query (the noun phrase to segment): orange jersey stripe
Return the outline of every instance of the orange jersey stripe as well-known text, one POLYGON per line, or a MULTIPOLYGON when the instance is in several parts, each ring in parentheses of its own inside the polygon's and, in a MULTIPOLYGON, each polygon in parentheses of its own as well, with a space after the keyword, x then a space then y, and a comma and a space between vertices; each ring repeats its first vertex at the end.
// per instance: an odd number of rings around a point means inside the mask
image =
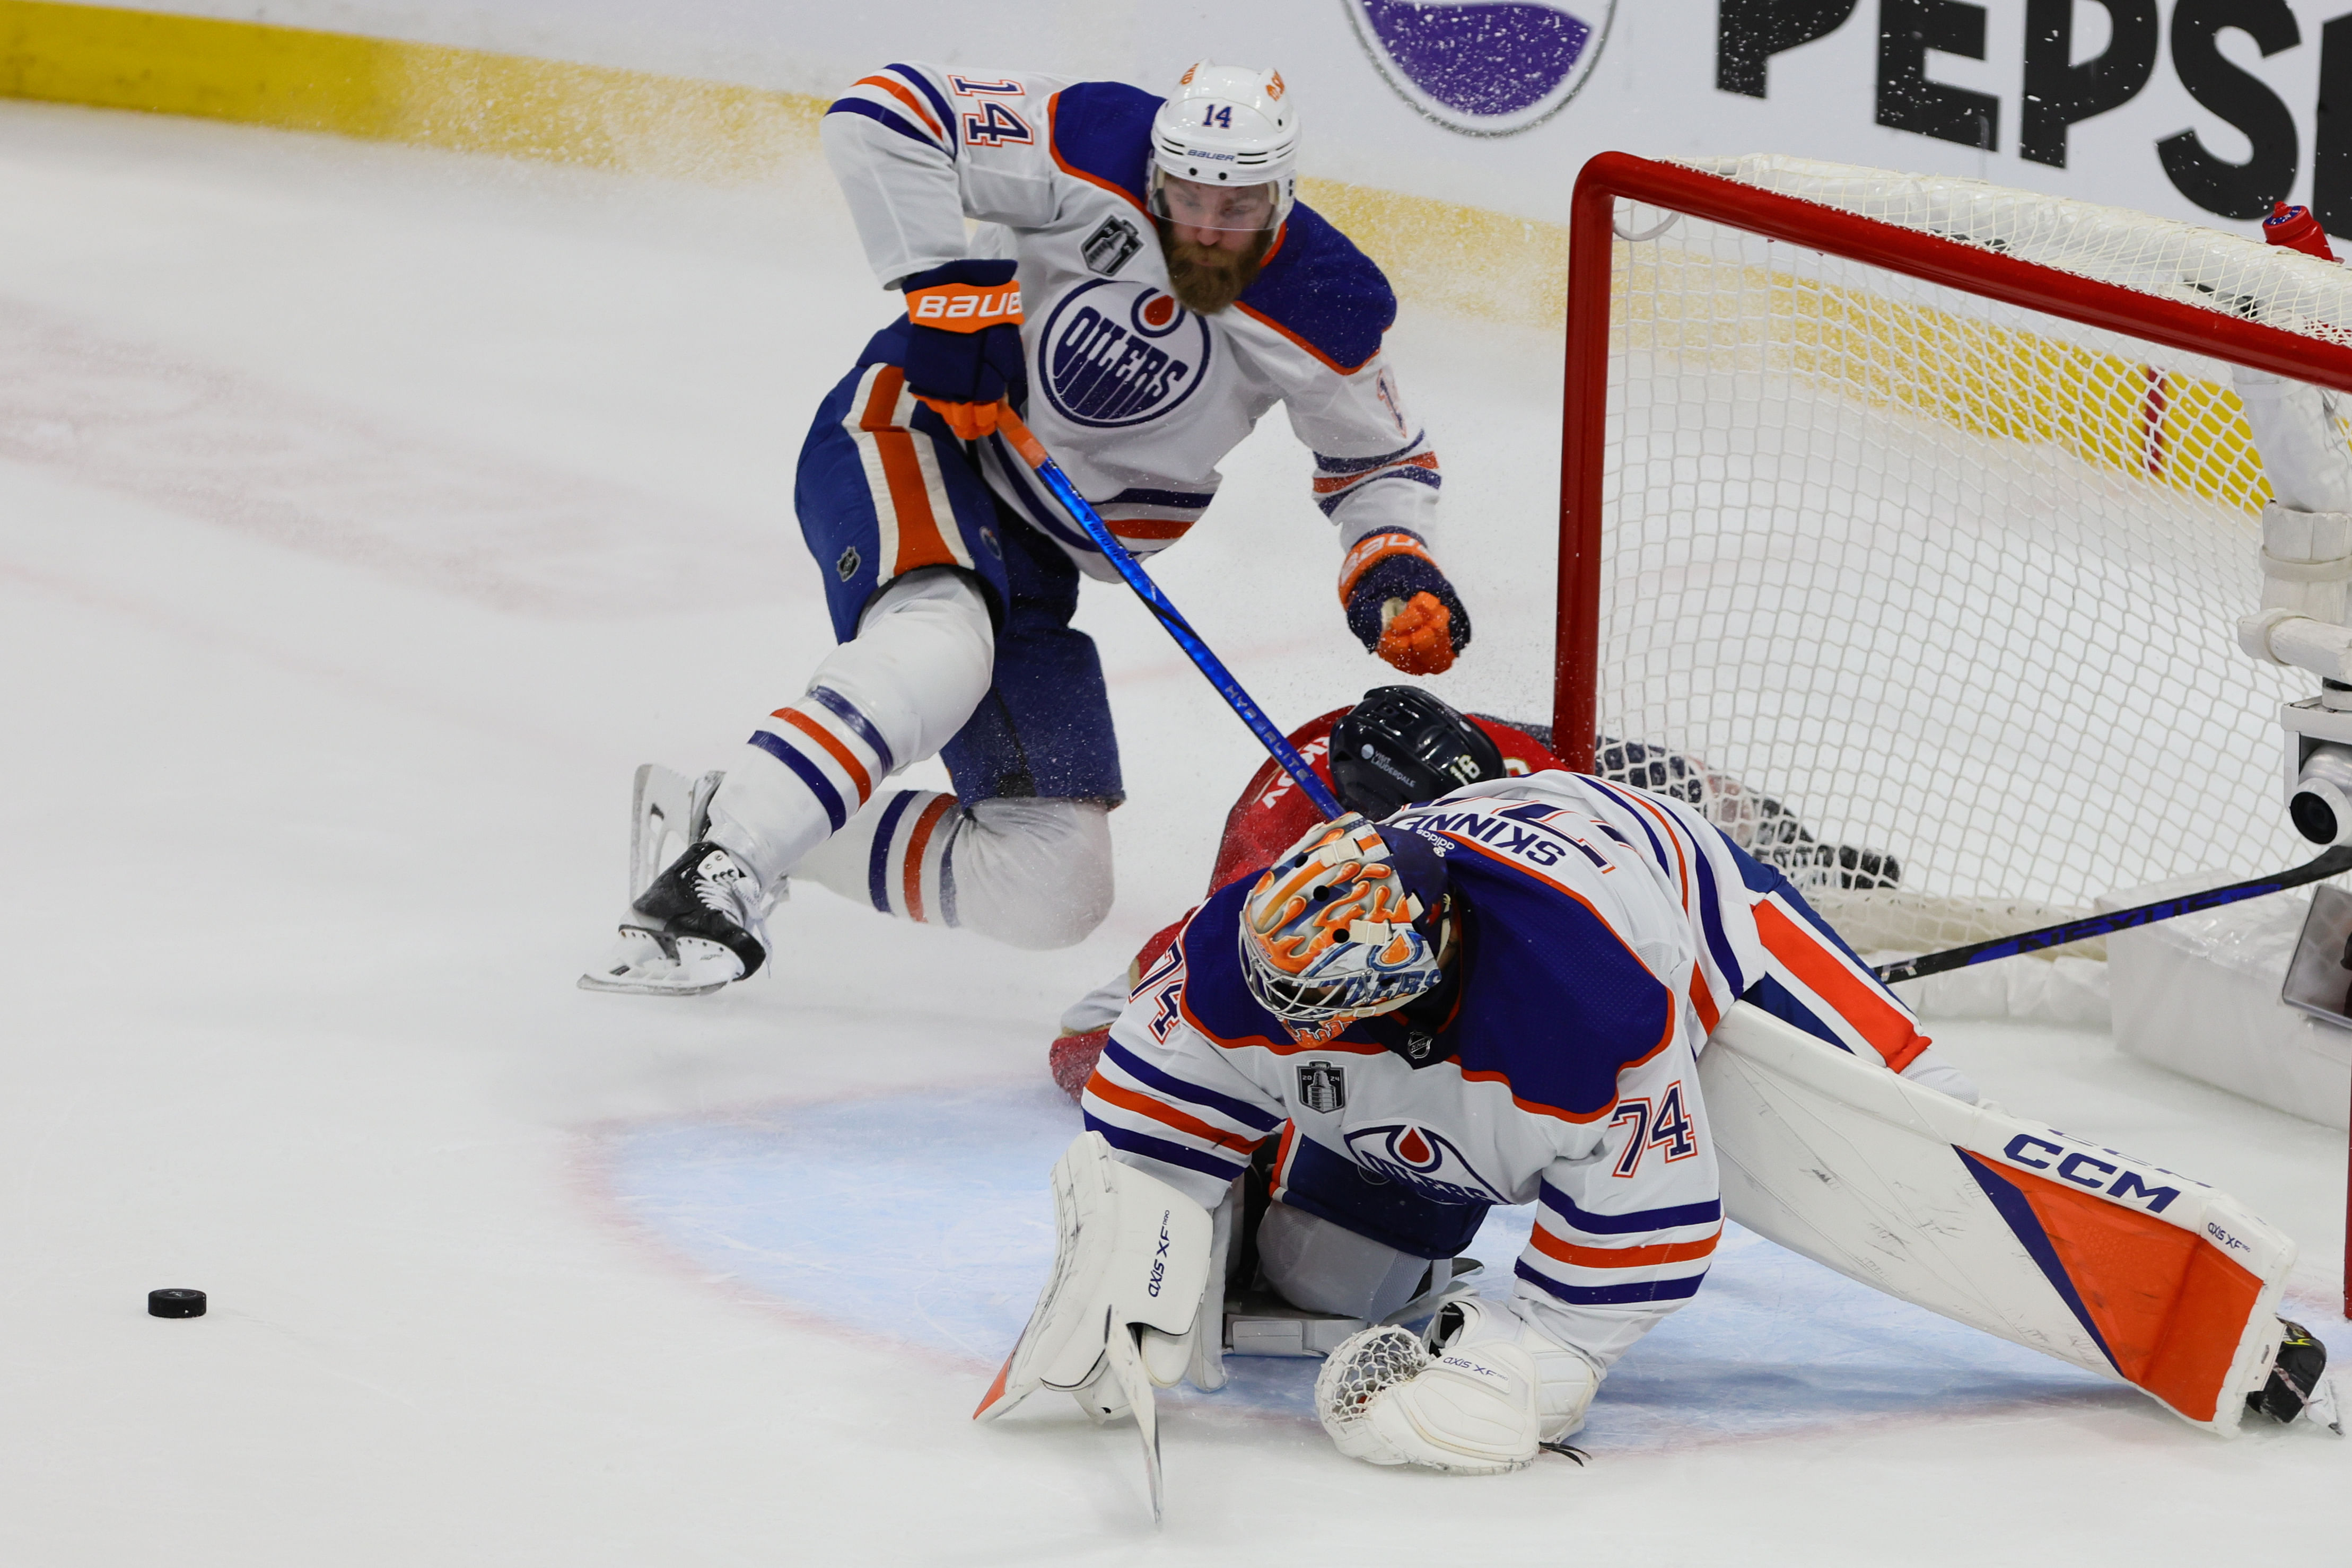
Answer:
POLYGON ((920 889, 920 868, 929 840, 940 818, 958 802, 953 796, 942 796, 936 799, 920 813, 909 835, 903 873, 902 889, 908 917, 919 924, 927 921, 920 889))
POLYGON ((877 75, 860 78, 856 85, 876 87, 890 94, 912 111, 931 132, 944 141, 946 133, 923 104, 902 86, 887 78, 877 75))
POLYGON ((1440 466, 1434 453, 1423 453, 1361 473, 1317 478, 1311 482, 1314 494, 1326 495, 1339 491, 1396 468, 1412 466, 1436 471, 1440 466))
POLYGON ((914 445, 914 435, 895 422, 895 412, 904 388, 904 371, 897 366, 884 366, 877 372, 870 399, 860 420, 860 428, 875 437, 898 525, 898 548, 890 575, 900 575, 924 566, 958 564, 943 540, 914 445))
POLYGON ((1562 1262, 1587 1268, 1639 1268, 1688 1261, 1709 1256, 1717 1247, 1721 1228, 1700 1240, 1613 1249, 1590 1247, 1571 1243, 1552 1236, 1538 1227, 1531 1233, 1531 1244, 1544 1255, 1562 1262))
POLYGON ((1283 337, 1317 361, 1340 375, 1351 375, 1364 367, 1380 350, 1353 365, 1342 365, 1304 338, 1266 315, 1237 300, 1233 308, 1283 337))
POLYGON ((1841 964, 1810 931, 1801 930, 1778 907, 1766 900, 1753 906, 1757 927, 1767 949, 1806 986, 1830 1005, 1882 1055, 1889 1067, 1899 1072, 1932 1042, 1917 1032, 1895 1003, 1841 964))
POLYGON ((1114 534, 1121 537, 1140 539, 1172 539, 1181 538, 1193 526, 1195 519, 1106 518, 1114 534))
POLYGON ((1721 1013, 1715 1002, 1701 965, 1695 962, 1692 972, 1692 1000, 1705 1030, 1711 1033, 1720 1020, 1721 1013))
POLYGON ((861 806, 870 798, 873 787, 869 772, 848 748, 825 728, 804 714, 793 707, 777 710, 772 716, 778 718, 815 740, 845 770, 856 783, 861 806))
POLYGON ((1245 1155, 1254 1151, 1264 1139, 1249 1137, 1208 1124, 1161 1102, 1106 1080, 1098 1071, 1087 1084, 1087 1092, 1109 1103, 1135 1113, 1214 1145, 1245 1155))

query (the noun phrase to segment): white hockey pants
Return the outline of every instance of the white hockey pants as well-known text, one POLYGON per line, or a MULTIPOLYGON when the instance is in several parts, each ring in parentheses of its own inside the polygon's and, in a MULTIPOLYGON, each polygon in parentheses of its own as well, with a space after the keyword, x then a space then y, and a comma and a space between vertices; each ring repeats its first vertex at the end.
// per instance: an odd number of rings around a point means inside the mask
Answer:
POLYGON ((984 600, 971 581, 953 571, 928 569, 892 581, 862 613, 857 634, 821 663, 803 697, 763 719, 712 800, 709 836, 748 865, 766 886, 792 873, 892 915, 968 928, 1021 948, 1052 948, 1081 941, 1107 913, 1113 894, 1107 808, 1097 801, 1000 798, 964 808, 950 794, 878 788, 892 773, 937 754, 970 717, 991 686, 995 637, 984 600))
POLYGON ((1429 1261, 1276 1201, 1267 1207, 1256 1235, 1260 1266, 1267 1283, 1292 1305, 1311 1311, 1377 1321, 1404 1305, 1417 1293, 1432 1267, 1429 1261))

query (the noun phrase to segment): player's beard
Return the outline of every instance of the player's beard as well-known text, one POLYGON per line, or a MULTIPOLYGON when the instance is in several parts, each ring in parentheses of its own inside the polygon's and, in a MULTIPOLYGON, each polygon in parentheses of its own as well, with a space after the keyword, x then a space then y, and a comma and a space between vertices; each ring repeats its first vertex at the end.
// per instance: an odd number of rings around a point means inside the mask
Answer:
POLYGON ((1245 250, 1235 252, 1175 238, 1166 222, 1158 225, 1172 294, 1185 308, 1204 316, 1223 311, 1256 279, 1274 236, 1272 230, 1259 233, 1245 250))

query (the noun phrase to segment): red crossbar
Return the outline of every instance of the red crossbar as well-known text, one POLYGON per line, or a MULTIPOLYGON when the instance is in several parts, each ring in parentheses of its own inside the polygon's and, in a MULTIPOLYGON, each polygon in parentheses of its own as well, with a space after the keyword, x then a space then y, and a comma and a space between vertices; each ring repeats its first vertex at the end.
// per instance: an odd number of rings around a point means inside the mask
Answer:
MULTIPOLYGON (((1956 290, 2352 393, 2352 347, 2331 344, 2223 312, 2076 276, 2059 269, 1686 168, 1618 152, 1603 152, 1584 164, 1572 196, 1568 287, 1553 729, 1555 748, 1575 769, 1590 770, 1594 764, 1612 272, 1616 201, 1622 198, 1868 264, 1956 290)), ((2352 1318, 2352 1149, 2347 1149, 2345 1310, 2352 1318)))

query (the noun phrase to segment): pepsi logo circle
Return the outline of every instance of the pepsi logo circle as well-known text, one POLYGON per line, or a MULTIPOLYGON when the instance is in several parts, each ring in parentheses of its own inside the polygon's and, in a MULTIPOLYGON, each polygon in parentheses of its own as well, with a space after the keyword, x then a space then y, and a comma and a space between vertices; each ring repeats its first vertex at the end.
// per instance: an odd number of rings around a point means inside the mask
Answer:
POLYGON ((1143 424, 1181 405, 1202 382, 1213 346, 1207 324, 1164 291, 1141 285, 1099 280, 1084 284, 1061 298, 1048 317, 1038 348, 1038 383, 1055 413, 1074 423, 1098 429, 1143 424))

